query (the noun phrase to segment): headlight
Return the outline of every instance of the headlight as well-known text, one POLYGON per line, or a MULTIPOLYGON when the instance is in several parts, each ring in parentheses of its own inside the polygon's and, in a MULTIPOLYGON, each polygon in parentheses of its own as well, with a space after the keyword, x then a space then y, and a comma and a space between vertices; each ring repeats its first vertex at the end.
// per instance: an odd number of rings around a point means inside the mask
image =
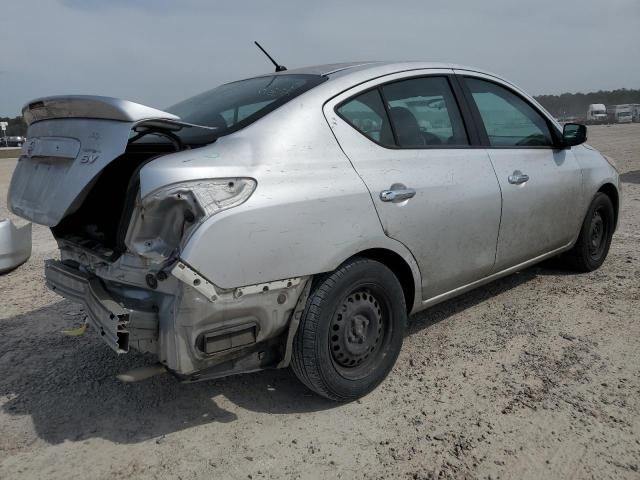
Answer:
POLYGON ((243 203, 251 196, 257 185, 256 180, 249 178, 222 178, 218 179, 206 179, 177 183, 158 189, 144 197, 138 199, 126 237, 125 243, 129 249, 143 256, 158 262, 171 258, 177 251, 183 241, 187 239, 195 227, 211 216, 224 210, 235 207, 243 203))

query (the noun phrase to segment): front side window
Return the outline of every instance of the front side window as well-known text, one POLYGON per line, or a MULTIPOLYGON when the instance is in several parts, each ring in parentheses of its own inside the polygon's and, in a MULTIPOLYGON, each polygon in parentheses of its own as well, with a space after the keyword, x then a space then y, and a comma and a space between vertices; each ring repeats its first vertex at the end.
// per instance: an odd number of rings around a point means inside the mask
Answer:
POLYGON ((554 142, 548 124, 542 115, 520 97, 507 89, 491 82, 474 78, 466 78, 465 80, 480 114, 491 146, 505 147, 512 146, 534 147, 539 146, 552 146, 554 142))
POLYGON ((436 145, 470 145, 459 110, 447 79, 443 77, 425 77, 405 80, 391 83, 383 86, 382 91, 397 138, 398 145, 402 147, 418 147, 436 145))
POLYGON ((337 109, 338 114, 356 129, 369 138, 377 143, 387 146, 395 146, 393 135, 384 106, 378 90, 374 89, 357 96, 340 105, 337 109))

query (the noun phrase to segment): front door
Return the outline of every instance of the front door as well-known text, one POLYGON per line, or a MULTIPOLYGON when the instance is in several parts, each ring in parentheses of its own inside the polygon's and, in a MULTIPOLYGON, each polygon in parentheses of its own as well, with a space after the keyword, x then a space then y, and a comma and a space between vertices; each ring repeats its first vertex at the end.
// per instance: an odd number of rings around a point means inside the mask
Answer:
POLYGON ((558 148, 557 137, 549 120, 531 104, 513 90, 485 78, 464 77, 465 82, 475 107, 482 133, 502 191, 503 202, 502 217, 494 270, 499 271, 560 248, 570 243, 577 233, 582 220, 579 208, 582 191, 582 173, 571 150, 558 148))
POLYGON ((413 72, 393 75, 364 84, 337 97, 325 105, 325 114, 340 145, 367 186, 386 234, 404 244, 413 254, 421 271, 423 300, 427 300, 477 280, 489 274, 493 267, 500 220, 501 200, 499 186, 487 152, 482 148, 472 145, 474 139, 465 127, 451 83, 450 70, 430 71, 428 75, 413 72))

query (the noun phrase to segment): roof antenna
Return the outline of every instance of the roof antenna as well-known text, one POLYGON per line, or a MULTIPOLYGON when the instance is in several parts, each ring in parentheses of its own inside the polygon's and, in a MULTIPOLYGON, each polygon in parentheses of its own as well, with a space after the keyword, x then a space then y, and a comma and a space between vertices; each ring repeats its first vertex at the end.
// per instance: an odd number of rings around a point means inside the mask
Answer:
POLYGON ((277 63, 257 41, 254 41, 255 45, 264 53, 275 66, 275 71, 277 72, 286 71, 287 69, 286 67, 277 63))

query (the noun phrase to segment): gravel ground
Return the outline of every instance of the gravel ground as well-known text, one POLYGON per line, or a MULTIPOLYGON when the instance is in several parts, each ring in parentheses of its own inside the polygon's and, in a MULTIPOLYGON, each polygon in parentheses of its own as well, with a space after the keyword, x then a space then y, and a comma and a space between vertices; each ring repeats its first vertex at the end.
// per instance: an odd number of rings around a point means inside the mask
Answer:
MULTIPOLYGON (((0 479, 33 478, 222 478, 226 479, 299 478, 533 478, 640 478, 640 124, 589 128, 590 143, 615 159, 625 181, 621 221, 606 264, 594 273, 577 275, 558 269, 553 263, 531 268, 413 316, 397 366, 386 381, 365 399, 340 406, 311 395, 288 371, 272 371, 183 386, 167 374, 135 384, 121 384, 114 375, 150 361, 142 355, 115 356, 92 332, 78 338, 63 337, 61 330, 78 325, 82 318, 79 308, 46 290, 42 277, 42 260, 56 255, 55 243, 46 228, 34 227, 34 254, 28 263, 0 279, 0 479)), ((0 163, 0 217, 7 215, 4 197, 15 161, 3 159, 0 163)))

